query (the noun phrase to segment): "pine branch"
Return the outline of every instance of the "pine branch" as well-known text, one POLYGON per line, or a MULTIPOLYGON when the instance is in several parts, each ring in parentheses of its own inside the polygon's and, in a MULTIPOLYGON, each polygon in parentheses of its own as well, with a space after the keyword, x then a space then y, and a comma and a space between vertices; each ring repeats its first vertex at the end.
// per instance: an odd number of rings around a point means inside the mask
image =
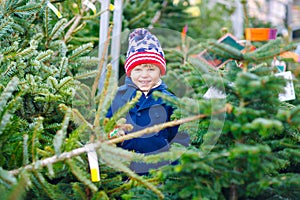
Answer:
POLYGON ((98 17, 102 14, 108 11, 110 11, 110 9, 108 9, 101 11, 96 13, 96 14, 88 16, 82 16, 82 20, 90 20, 94 19, 98 17))
POLYGON ((130 26, 139 21, 147 15, 146 11, 143 11, 141 12, 130 20, 127 25, 128 26, 130 26))
POLYGON ((160 191, 151 183, 144 179, 140 176, 136 174, 131 170, 127 167, 121 163, 119 162, 113 162, 110 157, 102 156, 103 160, 110 166, 111 166, 116 169, 120 169, 119 170, 124 172, 125 173, 129 176, 132 177, 130 178, 139 182, 146 187, 152 191, 161 199, 165 198, 164 197, 164 196, 161 191, 160 191))
MULTIPOLYGON (((10 185, 17 184, 17 178, 11 175, 15 175, 17 174, 12 174, 5 170, 0 167, 0 175, 1 183, 4 183, 10 185)), ((22 171, 17 172, 19 173, 22 171)))
POLYGON ((90 67, 94 68, 94 66, 97 66, 99 64, 100 60, 98 57, 83 56, 79 58, 76 61, 80 63, 82 65, 87 66, 85 67, 90 67))
POLYGON ((68 21, 64 18, 62 19, 57 22, 49 35, 47 40, 48 42, 56 39, 61 35, 65 28, 65 26, 67 22, 68 21))
POLYGON ((242 52, 231 46, 224 43, 222 43, 214 42, 213 45, 218 48, 230 54, 231 58, 238 60, 242 59, 243 57, 243 56, 242 52))
POLYGON ((53 55, 54 52, 52 50, 48 50, 45 52, 40 52, 35 59, 40 62, 44 62, 45 60, 49 60, 53 55))
POLYGON ((72 188, 76 195, 77 194, 78 194, 80 198, 80 199, 84 200, 88 200, 88 198, 83 190, 80 186, 81 184, 77 182, 76 183, 72 183, 72 188))
POLYGON ((66 73, 68 69, 68 63, 69 65, 68 60, 66 57, 63 57, 60 62, 59 77, 59 78, 63 78, 66 73))
MULTIPOLYGON (((38 4, 33 2, 31 2, 27 3, 27 4, 23 6, 17 7, 14 9, 13 9, 9 11, 16 14, 25 15, 29 15, 34 14, 39 10, 40 10, 42 6, 40 5, 42 4, 38 4)), ((13 8, 12 6, 11 8, 13 8)))
POLYGON ((103 104, 104 101, 107 96, 108 89, 110 77, 111 77, 112 70, 112 66, 110 63, 107 67, 107 72, 104 83, 104 86, 102 90, 98 105, 94 122, 94 127, 99 128, 100 118, 101 113, 103 104))
POLYGON ((3 18, 5 19, 1 18, 0 29, 0 36, 1 38, 7 34, 7 33, 11 28, 13 23, 13 19, 9 16, 10 17, 3 18))
POLYGON ((44 118, 40 117, 38 119, 37 117, 35 124, 32 137, 32 142, 31 147, 32 147, 31 151, 32 155, 31 155, 33 163, 34 161, 35 163, 36 157, 36 148, 37 150, 36 144, 37 142, 36 141, 38 137, 38 133, 42 130, 42 125, 43 119, 44 118))
POLYGON ((56 190, 55 186, 52 185, 47 182, 42 173, 35 171, 34 172, 35 177, 37 180, 39 185, 47 195, 49 197, 53 200, 57 199, 61 199, 60 198, 61 193, 57 193, 56 190))
POLYGON ((144 160, 145 156, 142 154, 137 154, 131 151, 126 150, 121 148, 116 148, 115 145, 107 144, 108 143, 103 143, 101 148, 98 151, 101 156, 103 155, 107 155, 109 157, 113 157, 117 159, 119 161, 139 161, 144 160))
MULTIPOLYGON (((3 55, 11 53, 17 50, 18 46, 18 44, 19 43, 15 42, 10 46, 6 47, 0 50, 3 54, 3 55)), ((1 38, 1 34, 0 32, 0 36, 1 38)))
POLYGON ((66 137, 67 133, 67 127, 69 123, 71 112, 71 108, 67 109, 64 119, 62 123, 61 129, 57 131, 56 135, 54 136, 53 143, 56 155, 59 155, 61 152, 61 147, 66 137))
POLYGON ((15 184, 11 191, 10 191, 8 196, 4 199, 9 200, 20 200, 24 199, 24 195, 25 197, 27 187, 29 187, 31 186, 31 182, 28 173, 27 175, 25 171, 24 173, 22 173, 19 180, 17 184, 15 184))
MULTIPOLYGON (((73 108, 72 111, 72 117, 74 122, 81 125, 82 124, 87 127, 91 129, 89 130, 93 130, 93 125, 88 122, 84 117, 78 110, 73 108)), ((67 109, 69 108, 65 105, 61 104, 60 106, 60 110, 61 109, 65 111, 69 110, 67 109)))
POLYGON ((21 99, 21 97, 20 97, 23 91, 18 92, 14 97, 12 97, 12 93, 17 89, 13 87, 17 87, 18 86, 13 84, 19 84, 19 81, 15 76, 8 84, 4 90, 4 91, 0 97, 3 98, 3 101, 0 101, 0 106, 1 106, 0 111, 0 135, 2 135, 3 131, 4 131, 6 126, 11 122, 11 117, 12 117, 14 112, 16 111, 19 106, 18 106, 21 99), (8 98, 12 98, 12 101, 11 99, 8 103, 8 98), (2 107, 1 105, 2 103, 3 105, 2 107), (11 91, 11 94, 8 93, 10 93, 11 91))
POLYGON ((19 79, 17 77, 13 77, 9 83, 7 85, 2 93, 0 97, 1 97, 0 104, 0 117, 3 110, 6 106, 7 104, 7 100, 8 102, 9 98, 11 98, 13 92, 16 90, 19 83, 19 79))
POLYGON ((82 55, 91 51, 93 47, 93 44, 91 43, 87 43, 89 44, 84 44, 75 49, 72 53, 70 57, 69 55, 69 59, 70 61, 75 59, 81 55, 82 55))
POLYGON ((45 38, 47 39, 49 36, 50 27, 49 27, 51 19, 51 15, 49 13, 49 9, 51 9, 47 6, 45 9, 44 14, 44 22, 45 26, 44 30, 45 38))
POLYGON ((80 22, 82 17, 81 15, 78 15, 74 17, 74 21, 72 25, 66 34, 64 38, 64 42, 66 42, 70 39, 71 35, 75 32, 74 31, 77 27, 80 22))
MULTIPOLYGON (((38 45, 37 46, 37 41, 33 40, 31 40, 30 43, 30 47, 26 48, 20 52, 18 52, 15 56, 23 57, 23 59, 28 58, 35 54, 36 53, 35 50, 37 49, 38 45)), ((13 56, 7 56, 7 58, 11 58, 13 56)))
POLYGON ((75 77, 73 78, 76 79, 86 79, 91 78, 95 76, 96 76, 97 72, 96 70, 91 70, 93 71, 87 71, 83 73, 77 73, 75 77))
POLYGON ((150 29, 152 29, 154 24, 158 22, 161 16, 162 12, 162 10, 166 8, 168 4, 168 1, 166 0, 164 0, 162 4, 162 9, 157 11, 156 12, 154 16, 151 20, 151 22, 148 27, 150 29))
POLYGON ((136 96, 127 103, 114 113, 114 115, 110 118, 108 122, 106 122, 104 130, 106 131, 104 132, 108 132, 112 130, 116 124, 116 121, 122 117, 137 103, 139 99, 142 95, 143 94, 139 91, 137 91, 136 96))
MULTIPOLYGON (((163 129, 170 127, 171 127, 189 122, 208 117, 209 116, 205 114, 201 114, 199 115, 193 116, 181 119, 168 122, 152 126, 153 127, 146 128, 142 130, 132 133, 126 135, 121 137, 109 140, 108 143, 117 143, 127 140, 139 137, 145 134, 149 134, 151 133, 158 132, 163 129)), ((212 114, 213 115, 222 113, 226 111, 226 108, 212 114)))
POLYGON ((97 75, 94 81, 92 88, 91 99, 94 99, 99 83, 100 78, 102 73, 103 65, 105 61, 105 56, 108 49, 108 47, 111 35, 112 27, 110 26, 108 30, 107 37, 107 39, 105 41, 104 47, 101 57, 100 63, 99 63, 97 75))
POLYGON ((246 53, 244 55, 244 60, 251 61, 256 61, 265 60, 271 58, 272 58, 275 56, 277 56, 284 52, 292 50, 296 48, 297 44, 291 44, 283 46, 283 47, 279 45, 281 40, 280 39, 276 39, 278 40, 271 41, 258 49, 252 52, 246 53))
POLYGON ((54 95, 58 93, 59 92, 63 92, 60 90, 63 90, 61 89, 68 86, 68 85, 70 86, 72 84, 76 84, 76 80, 74 83, 74 79, 71 77, 66 77, 62 79, 61 78, 59 85, 58 83, 55 87, 56 91, 55 90, 54 95))
MULTIPOLYGON (((50 164, 52 164, 72 158, 76 156, 78 156, 84 153, 86 153, 92 149, 98 149, 102 147, 102 145, 103 141, 99 141, 97 142, 88 144, 83 147, 75 149, 69 152, 65 152, 61 154, 58 156, 54 156, 41 160, 32 163, 21 168, 9 171, 10 174, 15 175, 19 174, 22 170, 30 171, 34 171, 40 168, 42 168, 50 164)), ((208 115, 202 114, 194 116, 185 118, 179 120, 175 120, 170 122, 165 123, 156 125, 152 127, 147 128, 124 136, 106 141, 103 143, 110 144, 114 144, 127 140, 139 137, 145 134, 154 133, 152 132, 157 132, 165 128, 174 126, 189 122, 196 120, 201 119, 208 117, 208 115)), ((228 111, 231 107, 230 105, 226 105, 224 109, 219 110, 215 112, 210 115, 217 115, 224 112, 228 111)))
POLYGON ((96 192, 98 189, 96 185, 92 183, 90 179, 86 178, 88 177, 87 173, 80 168, 73 160, 69 159, 67 161, 68 166, 70 167, 71 171, 78 179, 78 180, 88 187, 94 192, 96 192))

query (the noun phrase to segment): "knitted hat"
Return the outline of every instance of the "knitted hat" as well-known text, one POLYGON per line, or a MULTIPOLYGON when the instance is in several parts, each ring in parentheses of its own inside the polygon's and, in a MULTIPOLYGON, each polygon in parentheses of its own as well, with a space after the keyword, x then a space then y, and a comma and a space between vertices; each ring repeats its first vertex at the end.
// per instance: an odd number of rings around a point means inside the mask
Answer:
POLYGON ((126 58, 125 67, 125 71, 127 76, 130 76, 130 71, 135 67, 138 65, 143 64, 153 64, 159 67, 161 71, 161 75, 165 75, 166 69, 166 61, 164 57, 164 53, 160 45, 160 43, 156 36, 152 35, 149 31, 143 28, 138 28, 133 31, 129 36, 129 44, 126 58))

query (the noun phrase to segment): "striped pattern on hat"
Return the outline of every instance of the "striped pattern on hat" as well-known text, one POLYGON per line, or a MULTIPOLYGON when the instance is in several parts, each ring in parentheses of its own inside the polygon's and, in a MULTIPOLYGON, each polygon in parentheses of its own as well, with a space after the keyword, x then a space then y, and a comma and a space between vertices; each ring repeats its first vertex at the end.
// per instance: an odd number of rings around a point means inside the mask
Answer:
POLYGON ((135 67, 138 65, 143 64, 153 64, 159 67, 161 72, 161 75, 165 75, 166 69, 166 61, 164 57, 164 53, 160 45, 160 43, 156 36, 152 34, 147 30, 143 28, 138 28, 133 31, 129 36, 129 45, 126 58, 125 67, 125 71, 127 76, 130 76, 130 71, 135 67))

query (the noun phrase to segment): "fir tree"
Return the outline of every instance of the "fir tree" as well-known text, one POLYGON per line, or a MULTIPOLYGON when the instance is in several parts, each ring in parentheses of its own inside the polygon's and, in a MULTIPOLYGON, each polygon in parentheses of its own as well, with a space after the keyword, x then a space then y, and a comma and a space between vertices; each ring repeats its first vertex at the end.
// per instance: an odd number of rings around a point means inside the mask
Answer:
MULTIPOLYGON (((123 125, 122 117, 138 99, 138 95, 109 120, 104 117, 117 86, 112 77, 111 65, 104 66, 103 61, 93 56, 93 50, 97 44, 98 18, 102 14, 92 10, 80 1, 61 1, 43 2, 21 1, 1 1, 0 26, 0 74, 0 145, 1 143, 0 194, 2 199, 153 199, 161 198, 170 199, 272 199, 276 198, 295 199, 299 196, 299 99, 284 103, 278 100, 278 95, 283 89, 287 81, 274 75, 276 69, 270 64, 274 57, 279 56, 281 52, 293 49, 296 44, 287 44, 280 38, 269 42, 256 44, 257 50, 241 52, 225 44, 218 44, 215 40, 220 32, 218 28, 211 28, 209 33, 216 33, 212 39, 199 42, 190 40, 185 34, 166 35, 162 40, 168 47, 165 52, 168 60, 168 74, 164 78, 174 92, 182 88, 177 85, 186 86, 178 101, 174 101, 157 92, 157 96, 178 107, 174 116, 174 121, 119 138, 108 140, 107 135, 115 126, 123 125), (146 157, 117 148, 112 144, 166 127, 180 124, 181 131, 187 131, 191 137, 191 145, 188 149, 178 144, 174 144, 171 152, 146 157), (180 164, 166 167, 152 173, 150 177, 140 177, 128 169, 128 163, 132 161, 156 162, 163 160, 178 160, 180 164), (195 56, 205 48, 219 57, 232 60, 221 68, 215 69, 195 56), (100 182, 92 182, 86 153, 93 150, 97 151, 100 168, 100 182), (206 91, 212 87, 226 94, 226 99, 210 99, 204 98, 206 91), (96 91, 102 67, 108 70, 102 91, 96 91), (59 12, 55 11, 50 5, 56 6, 59 12), (128 181, 123 182, 125 177, 131 177, 128 181)), ((174 11, 180 12, 189 6, 180 0, 178 7, 166 7, 158 1, 126 1, 124 9, 124 29, 137 27, 158 26, 172 27, 165 17, 174 11), (155 18, 160 10, 160 18, 155 18)), ((299 74, 298 65, 288 60, 289 66, 295 77, 294 81, 296 93, 299 93, 299 74)), ((99 4, 95 1, 91 1, 98 10, 99 4)), ((198 30, 188 28, 198 36, 198 30)), ((192 19, 189 15, 183 21, 192 19)), ((110 46, 107 39, 106 49, 110 46)))
MULTIPOLYGON (((178 56, 176 62, 182 62, 181 66, 169 64, 172 69, 171 77, 166 77, 167 81, 173 82, 175 76, 193 88, 194 94, 189 96, 185 95, 178 104, 181 109, 177 111, 178 117, 194 114, 200 110, 204 117, 197 122, 186 123, 180 127, 183 129, 187 129, 192 137, 192 145, 187 151, 181 146, 174 146, 174 152, 164 156, 173 157, 180 156, 180 165, 173 167, 168 167, 157 172, 153 172, 155 181, 159 183, 167 199, 298 199, 300 185, 299 176, 299 155, 298 151, 299 145, 299 109, 298 100, 283 102, 279 100, 279 96, 286 84, 286 80, 276 76, 277 68, 271 64, 274 57, 279 58, 280 53, 294 49, 297 45, 293 43, 288 44, 281 38, 272 41, 257 43, 257 48, 253 51, 249 50, 243 53, 228 45, 218 43, 212 40, 202 44, 207 49, 215 55, 232 60, 221 68, 216 69, 194 56, 195 52, 183 49, 176 51, 178 56), (226 105, 223 99, 208 99, 203 96, 210 87, 214 87, 222 93, 226 94, 226 105), (221 107, 225 105, 226 111, 219 114, 225 114, 225 119, 221 117, 212 119, 206 116, 213 116, 217 115, 212 109, 222 111, 221 107), (221 135, 217 130, 221 127, 221 135), (216 142, 211 142, 217 138, 216 142)), ((299 89, 299 74, 294 62, 289 61, 289 68, 295 76, 294 82, 296 93, 299 89)), ((141 198, 140 193, 141 188, 135 188, 127 196, 141 198)), ((151 159, 161 159, 165 157, 160 155, 151 159)), ((146 193, 149 199, 154 199, 153 195, 146 193)))

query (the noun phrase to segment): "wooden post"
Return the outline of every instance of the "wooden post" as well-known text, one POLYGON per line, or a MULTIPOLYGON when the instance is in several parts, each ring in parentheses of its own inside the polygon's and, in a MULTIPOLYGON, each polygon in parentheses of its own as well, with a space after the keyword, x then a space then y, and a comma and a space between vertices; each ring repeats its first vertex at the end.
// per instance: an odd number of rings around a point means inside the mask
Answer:
POLYGON ((233 26, 234 34, 238 39, 242 39, 244 34, 244 30, 243 23, 244 17, 243 8, 241 3, 240 0, 235 0, 236 9, 232 16, 231 15, 231 19, 233 26))
POLYGON ((110 4, 110 0, 99 0, 101 4, 101 11, 102 13, 100 17, 99 39, 98 54, 99 59, 101 60, 102 58, 102 56, 104 56, 104 60, 103 64, 102 73, 99 81, 98 86, 99 91, 101 91, 103 86, 103 83, 105 79, 105 74, 107 62, 107 53, 104 55, 102 55, 105 47, 105 42, 107 39, 107 37, 109 25, 110 12, 109 8, 110 4))
MULTIPOLYGON (((99 50, 98 55, 100 59, 101 59, 105 42, 107 38, 108 29, 109 23, 110 12, 109 11, 110 0, 100 0, 101 6, 101 12, 103 12, 100 17, 100 22, 99 39, 99 50)), ((106 55, 105 55, 106 57, 108 56, 106 55)))
POLYGON ((115 0, 114 3, 113 23, 112 40, 111 51, 113 71, 117 80, 118 80, 119 74, 119 63, 121 38, 122 20, 122 0, 115 0))

